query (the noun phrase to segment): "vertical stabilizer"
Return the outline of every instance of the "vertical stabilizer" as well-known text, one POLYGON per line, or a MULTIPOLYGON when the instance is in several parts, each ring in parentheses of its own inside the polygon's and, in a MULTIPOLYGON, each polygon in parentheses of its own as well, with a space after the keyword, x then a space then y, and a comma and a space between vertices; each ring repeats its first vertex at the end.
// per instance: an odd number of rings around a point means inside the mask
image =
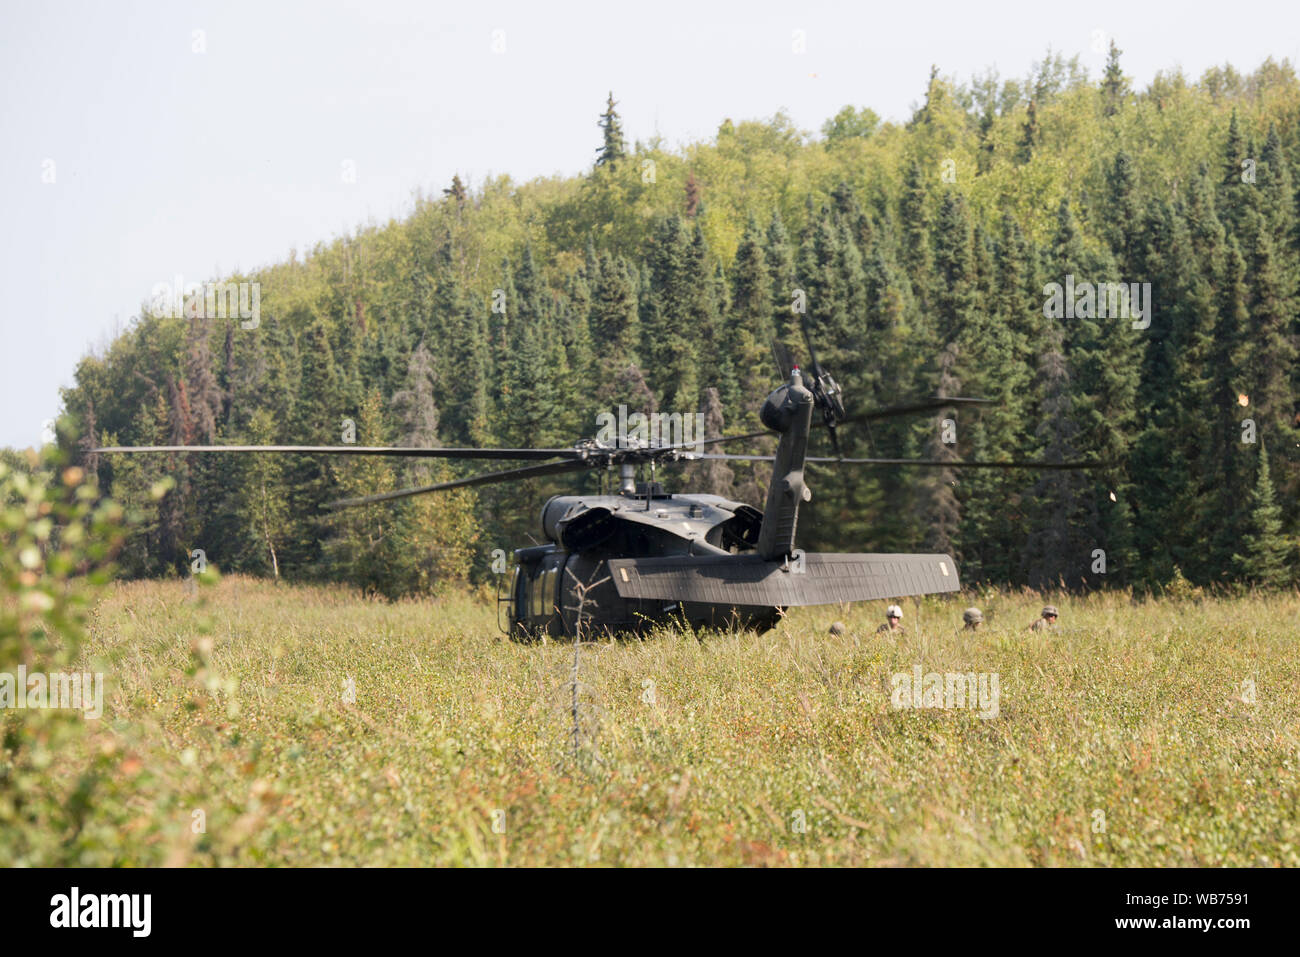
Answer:
POLYGON ((798 512, 801 503, 810 500, 811 493, 804 481, 804 466, 815 396, 803 384, 801 373, 797 366, 791 372, 790 381, 770 394, 761 411, 761 418, 764 425, 780 433, 781 437, 776 454, 758 541, 758 553, 765 559, 776 559, 791 555, 794 550, 798 512))

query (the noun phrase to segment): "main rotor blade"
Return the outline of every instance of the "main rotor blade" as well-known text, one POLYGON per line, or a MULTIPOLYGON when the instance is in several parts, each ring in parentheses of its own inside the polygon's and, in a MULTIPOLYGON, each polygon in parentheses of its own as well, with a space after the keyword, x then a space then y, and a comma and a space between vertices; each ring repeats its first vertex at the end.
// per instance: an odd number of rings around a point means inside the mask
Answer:
POLYGON ((490 484, 517 479, 524 479, 581 470, 594 467, 594 463, 581 460, 564 460, 479 475, 473 477, 355 498, 338 500, 325 504, 325 508, 334 509, 350 507, 403 498, 426 493, 465 487, 490 484))
POLYGON ((779 340, 773 340, 772 345, 772 354, 778 371, 777 382, 782 383, 787 382, 791 375, 791 371, 797 363, 789 346, 779 340))
MULTIPOLYGON (((969 461, 957 460, 953 461, 891 458, 854 458, 808 457, 804 461, 819 464, 848 464, 878 466, 909 466, 943 468, 977 468, 1071 470, 1108 467, 1110 463, 1099 461, 1074 461, 1057 463, 1037 461, 1016 460, 1003 462, 969 461)), ((774 461, 774 455, 702 454, 699 459, 713 460, 774 461)))
POLYGON ((969 397, 929 397, 915 402, 850 414, 845 418, 844 422, 864 422, 904 415, 937 410, 942 408, 996 404, 995 400, 969 397))
POLYGON ((1073 470, 1109 467, 1110 463, 1099 461, 1081 460, 1065 462, 1052 462, 1017 460, 1007 461, 981 461, 917 459, 853 458, 809 457, 804 461, 820 464, 851 464, 885 466, 912 466, 942 468, 980 468, 1058 470, 1073 470))
POLYGON ((726 436, 713 437, 693 442, 657 447, 652 447, 652 450, 672 449, 689 451, 700 446, 711 445, 776 435, 777 433, 767 430, 756 432, 726 436))
POLYGON ((413 458, 486 459, 521 459, 580 458, 582 453, 572 448, 435 448, 401 447, 275 445, 195 445, 165 446, 105 447, 93 449, 95 453, 182 452, 244 452, 386 456, 413 458))

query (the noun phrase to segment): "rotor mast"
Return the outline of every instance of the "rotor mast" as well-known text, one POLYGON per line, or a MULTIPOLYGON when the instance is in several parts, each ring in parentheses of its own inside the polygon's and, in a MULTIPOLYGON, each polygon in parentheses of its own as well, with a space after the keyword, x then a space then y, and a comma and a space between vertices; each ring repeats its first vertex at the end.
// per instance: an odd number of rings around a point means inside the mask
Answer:
POLYGON ((627 495, 636 495, 636 488, 635 467, 632 462, 625 460, 620 463, 620 494, 627 495))
POLYGON ((769 487, 757 547, 762 559, 773 560, 789 556, 794 552, 799 504, 811 500, 811 492, 804 480, 804 465, 811 425, 814 396, 804 385, 799 367, 795 366, 791 372, 789 382, 770 394, 764 404, 760 416, 764 425, 780 433, 781 437, 774 459, 772 478, 769 487))

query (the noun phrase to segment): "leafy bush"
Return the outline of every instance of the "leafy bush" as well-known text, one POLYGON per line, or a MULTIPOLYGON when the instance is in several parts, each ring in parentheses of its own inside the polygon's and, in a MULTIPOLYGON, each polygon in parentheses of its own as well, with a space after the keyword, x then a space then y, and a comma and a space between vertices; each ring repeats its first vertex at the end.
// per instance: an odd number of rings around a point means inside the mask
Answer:
POLYGON ((16 707, 18 696, 28 692, 16 679, 20 666, 30 673, 81 670, 79 656, 91 600, 96 588, 107 579, 110 558, 122 538, 123 509, 100 497, 81 468, 34 463, 18 464, 0 461, 0 672, 12 677, 14 698, 0 714, 0 865, 75 863, 74 847, 99 772, 95 761, 81 768, 67 762, 70 747, 90 733, 87 719, 76 711, 16 707))

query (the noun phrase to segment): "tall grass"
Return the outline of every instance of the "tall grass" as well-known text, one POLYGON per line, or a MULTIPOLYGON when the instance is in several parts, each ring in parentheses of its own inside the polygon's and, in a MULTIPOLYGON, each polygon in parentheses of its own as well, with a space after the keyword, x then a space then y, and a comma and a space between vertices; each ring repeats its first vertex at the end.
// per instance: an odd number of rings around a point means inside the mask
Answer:
POLYGON ((109 757, 110 777, 73 840, 84 864, 367 865, 1297 865, 1300 861, 1299 597, 1295 593, 1234 599, 1137 600, 1120 593, 1049 597, 1063 612, 1055 632, 1028 632, 1044 596, 1002 593, 904 602, 906 635, 876 636, 884 604, 797 610, 768 635, 662 631, 644 640, 598 641, 581 649, 586 758, 573 753, 570 682, 575 657, 570 643, 513 644, 496 633, 492 604, 472 594, 439 601, 368 602, 339 589, 280 586, 229 576, 196 594, 177 582, 120 583, 95 611, 85 654, 106 671, 105 717, 83 741, 87 754, 64 754, 50 770, 51 787, 70 794, 81 762, 109 757), (985 721, 969 709, 895 709, 890 677, 920 664, 925 672, 985 672, 999 675, 999 715, 985 721), (960 609, 975 600, 985 611, 985 630, 960 632, 960 609), (832 620, 846 623, 844 635, 829 635, 832 620))

